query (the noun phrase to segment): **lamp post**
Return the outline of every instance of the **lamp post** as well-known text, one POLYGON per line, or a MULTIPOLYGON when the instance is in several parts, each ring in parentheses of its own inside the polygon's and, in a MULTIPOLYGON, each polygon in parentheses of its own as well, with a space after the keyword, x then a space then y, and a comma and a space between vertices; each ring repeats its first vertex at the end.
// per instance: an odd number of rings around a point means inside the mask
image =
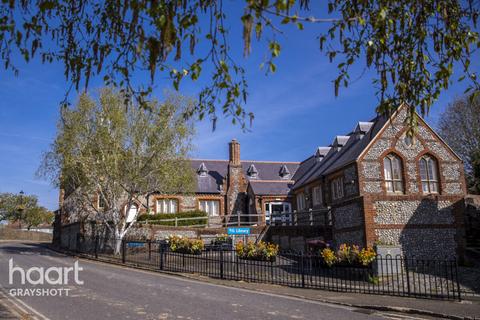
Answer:
POLYGON ((19 225, 19 229, 21 229, 21 222, 23 214, 24 208, 23 199, 24 191, 22 190, 19 192, 20 196, 20 204, 18 208, 19 214, 18 219, 19 225))

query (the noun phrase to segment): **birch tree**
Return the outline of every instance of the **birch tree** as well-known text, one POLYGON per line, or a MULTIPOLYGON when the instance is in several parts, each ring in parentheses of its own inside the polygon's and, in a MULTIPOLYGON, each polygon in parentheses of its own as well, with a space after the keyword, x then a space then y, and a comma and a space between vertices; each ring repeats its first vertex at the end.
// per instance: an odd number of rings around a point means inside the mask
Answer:
POLYGON ((479 193, 480 191, 480 111, 480 96, 464 96, 456 98, 452 103, 450 103, 440 117, 438 127, 438 132, 455 152, 460 156, 464 163, 467 180, 472 192, 479 193))
POLYGON ((133 225, 141 208, 127 221, 127 214, 132 206, 142 202, 141 197, 153 192, 167 193, 188 192, 192 190, 193 172, 186 159, 191 146, 191 139, 193 132, 192 124, 180 115, 194 103, 190 100, 178 95, 169 95, 165 102, 149 102, 146 108, 140 108, 122 93, 109 89, 103 89, 97 100, 86 94, 81 95, 76 106, 62 110, 57 136, 49 152, 45 154, 40 174, 47 176, 57 185, 65 189, 67 196, 75 197, 76 212, 77 218, 84 220, 93 219, 103 222, 115 239, 115 253, 119 254, 121 241, 133 225))

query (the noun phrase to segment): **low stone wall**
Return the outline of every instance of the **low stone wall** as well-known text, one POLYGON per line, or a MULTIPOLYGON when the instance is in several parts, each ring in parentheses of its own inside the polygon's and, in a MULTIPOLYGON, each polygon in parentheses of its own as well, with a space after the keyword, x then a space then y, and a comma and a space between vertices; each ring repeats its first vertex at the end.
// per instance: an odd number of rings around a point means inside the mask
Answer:
POLYGON ((52 234, 41 232, 33 231, 29 231, 14 229, 6 227, 0 227, 0 240, 18 240, 31 241, 48 242, 52 242, 52 234))
POLYGON ((331 240, 330 233, 320 226, 270 226, 262 240, 275 243, 279 245, 281 250, 307 251, 307 240, 322 240, 327 241, 331 240))

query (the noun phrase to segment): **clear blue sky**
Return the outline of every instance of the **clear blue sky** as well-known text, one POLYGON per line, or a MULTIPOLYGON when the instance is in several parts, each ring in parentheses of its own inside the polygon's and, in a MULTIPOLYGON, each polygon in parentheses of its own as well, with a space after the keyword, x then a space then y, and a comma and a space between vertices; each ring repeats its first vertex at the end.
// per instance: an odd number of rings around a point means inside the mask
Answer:
MULTIPOLYGON (((374 117, 377 100, 368 74, 346 89, 341 90, 340 97, 335 99, 332 82, 336 74, 336 69, 318 49, 317 32, 308 27, 302 32, 291 29, 277 39, 282 43, 282 51, 277 63, 277 73, 268 76, 258 67, 267 51, 254 40, 252 55, 245 59, 241 58, 242 49, 241 30, 232 29, 232 49, 239 61, 246 66, 249 85, 249 96, 246 109, 255 113, 255 120, 251 132, 245 132, 220 116, 216 131, 212 133, 210 121, 198 122, 193 157, 223 159, 228 157, 228 142, 235 137, 241 144, 241 155, 243 159, 260 160, 300 161, 311 155, 317 146, 330 144, 335 135, 349 133, 358 121, 366 121, 374 117)), ((63 98, 67 85, 63 75, 63 66, 59 64, 42 64, 36 60, 28 64, 19 63, 20 73, 18 77, 9 72, 0 70, 0 192, 18 192, 22 189, 25 193, 38 195, 41 204, 51 209, 57 209, 58 191, 47 182, 35 178, 35 172, 39 165, 42 153, 48 149, 56 134, 56 122, 58 117, 59 103, 63 98)), ((435 127, 439 115, 451 100, 463 93, 465 84, 453 84, 434 105, 426 120, 435 127)), ((206 73, 198 83, 186 83, 179 88, 184 94, 194 95, 208 78, 206 73)), ((155 95, 161 97, 164 89, 170 87, 167 82, 158 81, 155 95)), ((99 79, 94 79, 89 89, 94 90, 102 85, 99 79)), ((359 70, 354 70, 353 79, 359 74, 359 70)), ((459 77, 461 70, 457 69, 454 76, 459 77)), ((239 27, 238 21, 234 26, 239 27)), ((71 100, 75 101, 75 94, 71 100)))

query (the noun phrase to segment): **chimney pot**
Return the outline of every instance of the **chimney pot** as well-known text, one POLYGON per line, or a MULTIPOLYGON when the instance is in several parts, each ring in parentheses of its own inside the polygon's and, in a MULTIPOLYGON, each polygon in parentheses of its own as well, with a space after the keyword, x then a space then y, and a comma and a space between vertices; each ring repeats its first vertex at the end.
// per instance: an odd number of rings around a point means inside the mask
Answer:
POLYGON ((229 144, 229 158, 230 164, 235 165, 239 165, 241 164, 240 159, 240 145, 236 139, 232 139, 232 140, 229 144))

